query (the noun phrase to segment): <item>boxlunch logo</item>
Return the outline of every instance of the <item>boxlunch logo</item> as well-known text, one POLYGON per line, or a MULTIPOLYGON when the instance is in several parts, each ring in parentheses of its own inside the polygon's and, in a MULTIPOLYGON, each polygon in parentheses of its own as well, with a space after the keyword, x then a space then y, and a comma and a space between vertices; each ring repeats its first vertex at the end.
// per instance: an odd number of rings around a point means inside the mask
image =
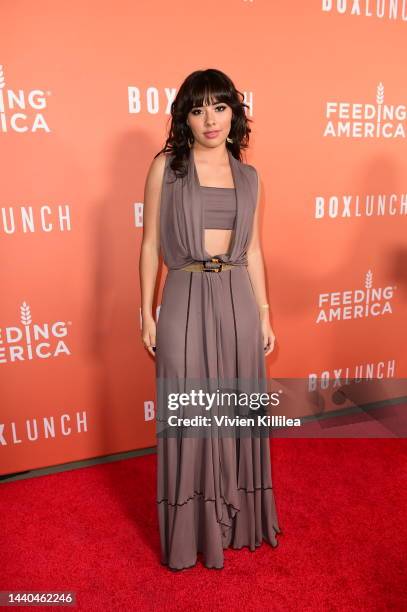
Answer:
POLYGON ((390 194, 342 195, 315 196, 315 219, 333 218, 331 219, 341 218, 376 217, 407 216, 407 193, 394 193, 390 194))
POLYGON ((373 287, 373 274, 370 269, 365 275, 365 288, 339 292, 323 293, 319 295, 318 302, 318 312, 316 323, 330 323, 335 321, 359 319, 360 318, 382 316, 386 314, 393 314, 392 306, 391 302, 394 296, 394 291, 397 287, 389 286, 377 288, 373 287))
POLYGON ((335 12, 341 15, 346 15, 362 17, 375 17, 383 19, 407 21, 407 0, 376 0, 372 2, 369 0, 322 0, 322 12, 335 12))
POLYGON ((376 92, 376 103, 363 103, 330 101, 326 103, 326 123, 323 135, 338 138, 342 137, 353 138, 406 138, 406 122, 407 110, 405 104, 384 104, 384 86, 380 82, 376 92))
POLYGON ((0 64, 0 131, 5 133, 10 131, 20 133, 41 131, 49 132, 51 131, 42 112, 47 108, 47 97, 51 94, 40 89, 34 89, 29 91, 25 91, 20 88, 17 90, 6 88, 5 76, 4 74, 3 65, 0 64))
POLYGON ((61 354, 71 356, 66 340, 68 333, 68 327, 72 322, 57 321, 53 323, 44 323, 42 324, 32 323, 31 311, 29 305, 24 301, 20 308, 20 326, 11 326, 0 328, 0 364, 19 361, 23 361, 37 359, 45 359, 57 357, 61 354))
MULTIPOLYGON (((146 88, 128 85, 127 90, 127 97, 128 113, 135 115, 147 114, 156 115, 163 112, 166 116, 171 114, 171 108, 177 93, 177 87, 165 87, 162 89, 154 86, 150 86, 146 88)), ((246 113, 253 115, 254 95, 254 91, 243 91, 243 101, 247 106, 246 113)))
POLYGON ((313 372, 308 374, 308 390, 311 392, 320 389, 324 390, 330 388, 342 387, 345 385, 357 383, 361 382, 366 383, 367 380, 371 380, 395 378, 396 372, 396 359, 392 358, 374 362, 369 362, 357 364, 352 366, 338 367, 331 370, 325 370, 318 372, 313 372))

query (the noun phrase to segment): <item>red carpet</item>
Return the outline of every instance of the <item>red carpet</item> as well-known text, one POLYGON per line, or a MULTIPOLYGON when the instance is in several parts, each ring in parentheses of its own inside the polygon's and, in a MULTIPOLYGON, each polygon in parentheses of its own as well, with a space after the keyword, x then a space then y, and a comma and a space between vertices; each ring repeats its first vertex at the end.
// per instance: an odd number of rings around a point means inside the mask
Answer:
POLYGON ((193 607, 197 610, 258 610, 267 608, 274 611, 362 611, 402 610, 407 608, 407 493, 406 440, 384 439, 274 440, 272 446, 274 486, 282 534, 277 548, 273 549, 265 543, 255 552, 226 550, 224 570, 206 570, 199 563, 195 568, 174 573, 159 564, 155 498, 155 455, 1 485, 1 507, 2 526, 0 590, 76 591, 79 610, 185 610, 193 607))

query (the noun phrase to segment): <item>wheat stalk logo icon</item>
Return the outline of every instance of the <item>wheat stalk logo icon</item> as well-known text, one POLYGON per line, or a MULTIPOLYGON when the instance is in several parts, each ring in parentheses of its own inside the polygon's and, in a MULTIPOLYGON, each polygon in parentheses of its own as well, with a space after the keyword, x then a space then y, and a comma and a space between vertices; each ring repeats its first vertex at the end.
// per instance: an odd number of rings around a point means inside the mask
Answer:
POLYGON ((369 303, 370 299, 370 289, 372 288, 373 284, 373 274, 371 270, 368 270, 367 274, 366 272, 365 283, 365 287, 367 290, 367 303, 369 303))
POLYGON ((383 104, 384 98, 384 87, 382 83, 380 82, 377 88, 376 100, 378 105, 379 105, 383 104))
POLYGON ((32 322, 31 313, 29 305, 25 302, 24 301, 21 307, 20 306, 21 322, 23 326, 24 324, 27 343, 30 344, 31 342, 30 331, 29 326, 32 322))
POLYGON ((380 134, 380 127, 382 111, 382 107, 384 100, 384 87, 382 83, 380 82, 377 87, 376 97, 376 101, 378 106, 377 125, 377 135, 379 138, 380 134))

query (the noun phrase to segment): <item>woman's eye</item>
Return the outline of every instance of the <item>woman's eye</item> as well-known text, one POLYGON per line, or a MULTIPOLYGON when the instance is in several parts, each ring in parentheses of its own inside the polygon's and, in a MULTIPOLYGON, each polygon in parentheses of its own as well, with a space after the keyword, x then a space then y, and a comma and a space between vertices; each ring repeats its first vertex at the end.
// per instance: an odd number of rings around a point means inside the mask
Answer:
MULTIPOLYGON (((218 110, 223 112, 226 108, 226 106, 225 105, 221 105, 216 107, 215 106, 215 110, 219 111, 218 110)), ((200 113, 201 113, 201 109, 193 109, 192 111, 191 109, 191 114, 195 116, 200 113)))

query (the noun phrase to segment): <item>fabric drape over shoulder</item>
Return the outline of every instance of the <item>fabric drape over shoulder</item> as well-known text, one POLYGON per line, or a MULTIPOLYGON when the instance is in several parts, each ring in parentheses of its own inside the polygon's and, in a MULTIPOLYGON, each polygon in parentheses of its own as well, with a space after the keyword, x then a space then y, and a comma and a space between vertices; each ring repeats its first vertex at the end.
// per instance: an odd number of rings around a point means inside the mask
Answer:
MULTIPOLYGON (((160 241, 164 263, 171 269, 179 269, 195 261, 200 261, 211 259, 204 247, 203 220, 204 211, 198 176, 194 160, 194 153, 192 147, 188 162, 188 174, 182 179, 178 179, 174 182, 175 174, 170 167, 170 154, 166 159, 160 209, 160 241)), ((241 163, 228 151, 229 161, 236 190, 237 204, 236 226, 229 255, 224 253, 223 261, 236 264, 247 265, 247 256, 246 251, 250 238, 257 199, 258 183, 257 172, 253 166, 241 163)))

